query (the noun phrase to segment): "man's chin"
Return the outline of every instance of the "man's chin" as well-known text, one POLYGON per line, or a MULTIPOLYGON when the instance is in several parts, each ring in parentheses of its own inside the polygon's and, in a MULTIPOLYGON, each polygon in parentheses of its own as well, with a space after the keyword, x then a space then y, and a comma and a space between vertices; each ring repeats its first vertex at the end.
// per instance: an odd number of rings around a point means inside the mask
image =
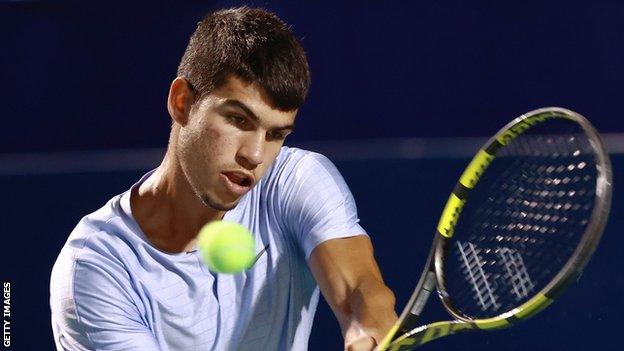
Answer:
POLYGON ((220 211, 228 211, 234 208, 235 208, 239 201, 238 199, 234 201, 229 203, 225 203, 222 201, 218 201, 207 195, 202 195, 200 198, 203 204, 213 209, 220 211))

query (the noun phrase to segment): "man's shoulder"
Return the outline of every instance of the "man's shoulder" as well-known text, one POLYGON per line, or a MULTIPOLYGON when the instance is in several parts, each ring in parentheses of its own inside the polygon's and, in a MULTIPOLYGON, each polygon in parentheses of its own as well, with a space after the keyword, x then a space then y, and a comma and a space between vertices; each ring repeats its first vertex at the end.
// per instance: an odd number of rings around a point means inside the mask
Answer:
POLYGON ((261 194, 271 199, 277 199, 277 203, 282 207, 287 206, 294 200, 307 197, 309 194, 337 190, 335 189, 344 187, 344 181, 338 170, 331 160, 322 154, 316 152, 294 147, 282 147, 281 151, 271 169, 263 179, 260 188, 261 194))
POLYGON ((50 275, 50 303, 55 315, 59 318, 69 312, 71 316, 76 314, 77 298, 84 298, 90 294, 98 294, 102 296, 130 281, 126 259, 132 249, 119 233, 114 222, 118 220, 116 216, 104 208, 102 208, 82 218, 71 233, 56 259, 50 275))
POLYGON ((272 168, 268 175, 268 178, 278 178, 283 181, 297 174, 306 173, 315 168, 333 168, 332 162, 325 156, 317 152, 295 147, 283 146, 280 151, 272 168))
POLYGON ((304 149, 298 147, 286 146, 282 146, 282 147, 276 161, 276 164, 280 164, 284 165, 287 164, 291 164, 299 162, 304 159, 310 157, 315 157, 316 155, 323 156, 313 151, 304 149))
POLYGON ((54 263, 50 277, 50 305, 55 336, 60 332, 71 333, 72 338, 92 347, 91 340, 82 332, 86 325, 98 327, 113 320, 112 316, 120 316, 120 313, 131 313, 133 306, 131 302, 132 280, 125 259, 131 251, 129 244, 120 233, 122 226, 118 223, 120 216, 115 209, 116 196, 100 209, 83 217, 72 231, 54 263))
POLYGON ((127 233, 130 229, 123 218, 123 212, 120 208, 119 199, 122 195, 118 195, 110 200, 103 206, 97 210, 83 217, 72 231, 69 236, 59 255, 57 261, 74 262, 79 261, 95 263, 108 262, 110 263, 119 262, 124 251, 130 250, 127 238, 127 233))

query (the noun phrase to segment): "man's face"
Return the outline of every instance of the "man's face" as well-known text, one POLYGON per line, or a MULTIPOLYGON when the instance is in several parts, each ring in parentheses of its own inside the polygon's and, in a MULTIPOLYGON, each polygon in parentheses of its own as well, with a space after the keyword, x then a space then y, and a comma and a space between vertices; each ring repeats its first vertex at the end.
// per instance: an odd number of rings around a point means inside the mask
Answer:
POLYGON ((201 199, 204 204, 218 210, 224 211, 234 208, 243 194, 249 191, 260 179, 276 158, 286 136, 293 130, 296 111, 283 112, 272 107, 264 90, 255 83, 249 83, 232 76, 227 83, 204 98, 193 107, 189 113, 188 123, 180 128, 177 149, 177 156, 184 174, 192 189, 201 199))

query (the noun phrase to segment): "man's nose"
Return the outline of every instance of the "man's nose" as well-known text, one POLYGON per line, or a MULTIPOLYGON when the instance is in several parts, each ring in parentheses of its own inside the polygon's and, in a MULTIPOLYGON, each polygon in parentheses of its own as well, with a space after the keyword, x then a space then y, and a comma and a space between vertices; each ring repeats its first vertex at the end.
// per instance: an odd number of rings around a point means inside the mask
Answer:
POLYGON ((263 162, 263 158, 265 150, 265 137, 263 132, 257 131, 259 132, 250 133, 250 135, 245 138, 237 154, 238 162, 244 167, 248 169, 254 169, 263 162))

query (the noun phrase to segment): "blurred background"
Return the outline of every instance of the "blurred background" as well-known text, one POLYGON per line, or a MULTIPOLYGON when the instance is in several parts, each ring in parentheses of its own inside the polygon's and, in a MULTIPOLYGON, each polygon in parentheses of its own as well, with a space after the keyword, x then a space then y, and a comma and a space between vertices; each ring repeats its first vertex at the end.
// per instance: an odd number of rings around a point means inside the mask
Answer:
MULTIPOLYGON (((624 153, 624 95, 624 2, 612 1, 528 1, 520 2, 472 1, 71 1, 51 1, 0 1, 0 98, 3 118, 0 130, 0 182, 4 201, 0 202, 2 246, 1 278, 12 283, 12 350, 53 350, 48 303, 49 274, 54 260, 76 222, 134 183, 144 172, 157 166, 167 142, 170 124, 164 101, 188 39, 202 15, 213 9, 244 5, 268 7, 290 24, 307 51, 313 75, 312 91, 298 118, 298 129, 286 143, 322 152, 336 163, 355 195, 362 224, 370 232, 386 282, 396 292, 399 311, 406 302, 422 269, 439 213, 460 172, 483 141, 512 118, 536 108, 555 105, 570 108, 588 117, 605 137, 612 158, 615 184, 612 212, 603 240, 580 281, 542 314, 509 330, 467 334, 439 340, 424 347, 430 350, 617 350, 618 313, 624 309, 624 277, 617 265, 622 256, 624 222, 622 200, 624 153)), ((338 350, 343 348, 339 328, 327 305, 320 304, 310 342, 310 350, 338 350)), ((427 320, 446 318, 443 309, 434 302, 423 318, 427 320)))

